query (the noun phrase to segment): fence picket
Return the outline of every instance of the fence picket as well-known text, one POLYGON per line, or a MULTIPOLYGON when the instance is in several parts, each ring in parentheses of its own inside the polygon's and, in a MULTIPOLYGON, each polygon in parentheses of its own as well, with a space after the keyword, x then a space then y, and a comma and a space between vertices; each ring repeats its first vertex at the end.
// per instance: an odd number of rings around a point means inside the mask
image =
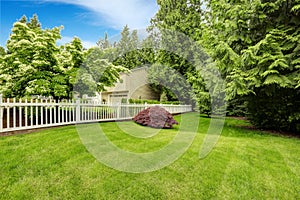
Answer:
MULTIPOLYGON (((16 106, 13 106, 13 128, 16 128, 16 106)), ((16 98, 13 98, 13 104, 17 103, 16 102, 16 98)))
MULTIPOLYGON (((21 105, 19 108, 19 127, 22 127, 22 111, 23 107, 21 105)), ((19 99, 19 103, 21 104, 22 103, 22 99, 19 99)))
POLYGON ((36 112, 35 116, 36 120, 35 124, 37 127, 38 123, 38 101, 36 98, 36 100, 35 103, 36 101, 35 112, 36 112))
MULTIPOLYGON (((10 109, 9 105, 6 109, 7 115, 7 128, 10 128, 10 109)), ((8 97, 7 100, 8 104, 10 101, 8 97)))
POLYGON ((26 106, 28 102, 27 103, 27 99, 25 99, 25 108, 24 106, 25 112, 25 120, 24 124, 25 122, 25 127, 27 127, 28 123, 28 106, 26 106))
POLYGON ((33 126, 33 108, 32 103, 33 105, 33 101, 31 98, 30 104, 31 102, 30 111, 30 126, 33 126))

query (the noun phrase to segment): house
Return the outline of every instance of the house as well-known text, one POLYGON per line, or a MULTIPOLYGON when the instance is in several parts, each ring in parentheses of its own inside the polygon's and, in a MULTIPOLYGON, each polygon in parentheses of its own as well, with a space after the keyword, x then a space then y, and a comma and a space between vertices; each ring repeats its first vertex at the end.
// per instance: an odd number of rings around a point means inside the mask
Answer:
POLYGON ((123 98, 124 99, 140 99, 155 100, 159 100, 159 94, 157 93, 150 87, 147 76, 147 67, 140 67, 142 68, 138 68, 132 69, 130 73, 122 73, 120 74, 120 78, 121 80, 112 87, 106 88, 106 91, 100 93, 101 98, 102 102, 111 103, 121 103, 123 98))

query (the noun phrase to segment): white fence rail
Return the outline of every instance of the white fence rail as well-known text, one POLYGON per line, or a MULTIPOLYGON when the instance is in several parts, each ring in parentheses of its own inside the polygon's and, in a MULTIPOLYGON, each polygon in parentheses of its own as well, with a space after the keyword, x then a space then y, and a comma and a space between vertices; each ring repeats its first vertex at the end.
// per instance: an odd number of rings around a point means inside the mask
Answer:
MULTIPOLYGON (((155 105, 153 104, 105 104, 86 102, 78 100, 60 101, 56 102, 53 100, 29 100, 3 99, 0 94, 0 132, 5 132, 30 129, 56 126, 80 123, 110 121, 131 119, 142 110, 146 108, 155 105)), ((171 113, 182 113, 191 111, 192 109, 191 105, 176 105, 160 104, 159 106, 163 107, 171 113)))

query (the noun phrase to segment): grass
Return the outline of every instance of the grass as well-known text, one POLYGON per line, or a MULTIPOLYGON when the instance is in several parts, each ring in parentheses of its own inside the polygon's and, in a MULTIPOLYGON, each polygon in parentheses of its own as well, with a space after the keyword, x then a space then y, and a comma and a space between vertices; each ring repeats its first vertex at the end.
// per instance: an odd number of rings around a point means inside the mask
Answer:
MULTIPOLYGON (((210 119, 201 117, 197 135, 191 146, 183 156, 169 166, 153 172, 137 174, 121 172, 105 166, 97 161, 86 149, 80 139, 75 126, 69 126, 40 131, 32 134, 0 137, 0 199, 149 199, 300 199, 300 139, 272 135, 258 131, 244 129, 238 126, 247 125, 247 122, 234 119, 227 119, 221 136, 213 151, 204 159, 199 159, 199 151, 209 125, 210 119)), ((102 128, 106 133, 107 137, 116 145, 123 149, 138 152, 145 152, 158 150, 170 142, 176 135, 179 125, 171 130, 164 130, 154 133, 157 129, 151 129, 144 127, 139 127, 132 122, 112 123, 101 123, 102 128), (150 138, 137 138, 129 132, 136 133, 139 128, 150 134, 150 138)), ((199 120, 198 114, 194 113, 183 114, 192 121, 199 120)), ((175 120, 180 121, 182 116, 178 115, 175 120)), ((94 125, 81 125, 87 127, 94 125)))

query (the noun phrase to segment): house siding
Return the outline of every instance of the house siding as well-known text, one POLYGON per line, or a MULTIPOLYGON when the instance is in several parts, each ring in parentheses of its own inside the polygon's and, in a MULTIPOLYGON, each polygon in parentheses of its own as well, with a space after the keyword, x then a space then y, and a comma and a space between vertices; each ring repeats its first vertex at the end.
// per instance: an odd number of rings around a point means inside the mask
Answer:
POLYGON ((121 102, 121 100, 125 98, 130 99, 142 99, 155 100, 159 100, 159 94, 157 93, 150 87, 147 76, 147 69, 148 68, 144 67, 142 68, 138 68, 131 70, 131 73, 121 73, 120 75, 121 81, 115 84, 115 86, 113 87, 106 88, 106 92, 102 92, 101 94, 102 96, 102 100, 109 103, 117 103, 121 102))

